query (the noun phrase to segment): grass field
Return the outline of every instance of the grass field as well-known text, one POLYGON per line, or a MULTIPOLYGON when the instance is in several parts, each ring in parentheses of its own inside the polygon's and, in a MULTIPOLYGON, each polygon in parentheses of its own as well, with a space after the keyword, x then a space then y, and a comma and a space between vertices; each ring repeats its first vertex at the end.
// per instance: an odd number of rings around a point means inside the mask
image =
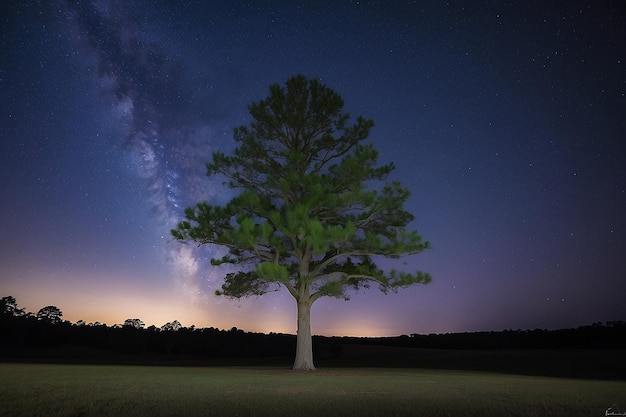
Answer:
POLYGON ((19 416, 252 416, 471 416, 603 416, 606 409, 614 404, 626 405, 626 382, 542 377, 463 371, 377 368, 323 369, 312 373, 296 372, 281 367, 189 367, 39 364, 0 364, 0 416, 19 416))

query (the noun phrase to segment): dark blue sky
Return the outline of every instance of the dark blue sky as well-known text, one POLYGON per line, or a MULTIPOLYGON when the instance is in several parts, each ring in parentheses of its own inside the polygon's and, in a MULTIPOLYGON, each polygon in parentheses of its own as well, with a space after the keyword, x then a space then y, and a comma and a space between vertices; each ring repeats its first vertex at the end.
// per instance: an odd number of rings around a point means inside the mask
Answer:
POLYGON ((149 1, 16 1, 2 4, 0 167, 0 295, 12 295, 30 312, 50 304, 60 307, 66 319, 120 323, 133 316, 158 326, 176 319, 187 325, 295 333, 295 303, 287 292, 234 302, 211 295, 225 272, 211 268, 206 260, 215 253, 176 242, 168 235, 185 207, 201 200, 224 203, 233 193, 204 176, 204 165, 214 150, 232 151, 232 128, 249 122, 247 105, 268 95, 268 86, 298 73, 319 79, 344 97, 349 113, 374 119, 376 126, 369 139, 380 152, 380 163, 395 162, 393 177, 410 188, 412 195, 406 208, 417 216, 412 225, 432 244, 432 250, 386 265, 431 272, 434 283, 385 296, 374 290, 354 294, 349 302, 323 298, 312 307, 314 334, 365 335, 572 327, 603 321, 626 319, 626 71, 626 22, 622 1, 515 2, 487 1, 346 2, 237 1, 187 2, 149 1))

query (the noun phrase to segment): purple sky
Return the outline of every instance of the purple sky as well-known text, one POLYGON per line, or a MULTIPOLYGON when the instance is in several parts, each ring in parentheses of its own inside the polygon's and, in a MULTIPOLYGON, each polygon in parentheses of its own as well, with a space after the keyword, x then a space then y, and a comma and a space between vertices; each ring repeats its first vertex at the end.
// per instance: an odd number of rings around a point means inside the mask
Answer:
POLYGON ((313 333, 329 335, 389 335, 511 329, 562 328, 626 318, 626 27, 621 1, 516 2, 486 1, 480 2, 254 1, 126 1, 25 1, 2 4, 0 171, 0 296, 11 295, 31 313, 46 305, 57 305, 69 321, 120 323, 131 317, 159 326, 176 318, 184 325, 295 333, 295 302, 286 291, 235 302, 213 296, 225 271, 210 267, 207 260, 218 252, 174 241, 169 234, 185 207, 205 199, 214 204, 225 202, 233 193, 203 175, 212 151, 233 151, 232 128, 250 122, 246 105, 267 96, 269 85, 300 73, 320 80, 343 96, 349 113, 374 119, 376 126, 369 139, 380 152, 380 163, 394 162, 397 167, 391 177, 408 186, 412 194, 407 207, 417 218, 412 224, 434 247, 425 253, 383 265, 431 272, 434 282, 385 296, 374 289, 354 294, 351 300, 322 299, 313 306, 313 333))

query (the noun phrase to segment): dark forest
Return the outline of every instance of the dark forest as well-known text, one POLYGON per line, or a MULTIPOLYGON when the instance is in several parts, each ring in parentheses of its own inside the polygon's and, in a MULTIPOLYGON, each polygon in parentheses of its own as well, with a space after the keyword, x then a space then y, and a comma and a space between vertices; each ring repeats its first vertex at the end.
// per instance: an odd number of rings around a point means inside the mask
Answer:
MULTIPOLYGON (((381 366, 470 369, 511 371, 519 373, 577 376, 598 376, 621 379, 626 375, 626 321, 614 321, 558 330, 514 330, 462 333, 401 335, 393 337, 339 337, 314 336, 314 354, 322 366, 381 366)), ((257 363, 276 364, 289 363, 295 350, 296 335, 272 333, 267 334, 247 332, 235 327, 228 329, 185 327, 169 323, 159 328, 153 325, 146 328, 140 319, 127 319, 125 323, 109 326, 105 324, 63 321, 61 310, 53 306, 44 307, 36 314, 26 312, 18 307, 13 297, 3 297, 0 324, 0 361, 43 361, 91 363, 143 363, 159 365, 182 364, 196 365, 257 363)))

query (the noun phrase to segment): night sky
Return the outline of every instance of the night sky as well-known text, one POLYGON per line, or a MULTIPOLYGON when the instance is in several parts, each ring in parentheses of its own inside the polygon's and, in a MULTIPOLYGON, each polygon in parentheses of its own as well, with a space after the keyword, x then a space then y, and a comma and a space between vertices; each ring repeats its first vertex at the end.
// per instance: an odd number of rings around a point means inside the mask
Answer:
POLYGON ((286 291, 235 301, 213 296, 225 272, 207 264, 214 251, 175 241, 169 234, 186 207, 203 200, 220 205, 235 193, 204 174, 212 151, 233 151, 232 128, 250 122, 247 105, 268 95, 268 86, 300 73, 320 80, 343 96, 349 113, 374 119, 376 126, 368 139, 380 152, 380 163, 394 162, 397 168, 389 179, 399 180, 412 191, 406 208, 417 217, 411 225, 433 244, 429 251, 383 265, 432 273, 433 283, 384 295, 374 288, 353 294, 350 301, 327 298, 313 304, 313 334, 375 336, 513 329, 559 329, 626 318, 626 25, 623 1, 413 1, 249 1, 7 1, 1 7, 2 34, 0 66, 0 296, 12 295, 28 312, 56 304, 67 320, 116 324, 133 317, 158 326, 176 319, 186 326, 296 333, 296 303, 286 291))

